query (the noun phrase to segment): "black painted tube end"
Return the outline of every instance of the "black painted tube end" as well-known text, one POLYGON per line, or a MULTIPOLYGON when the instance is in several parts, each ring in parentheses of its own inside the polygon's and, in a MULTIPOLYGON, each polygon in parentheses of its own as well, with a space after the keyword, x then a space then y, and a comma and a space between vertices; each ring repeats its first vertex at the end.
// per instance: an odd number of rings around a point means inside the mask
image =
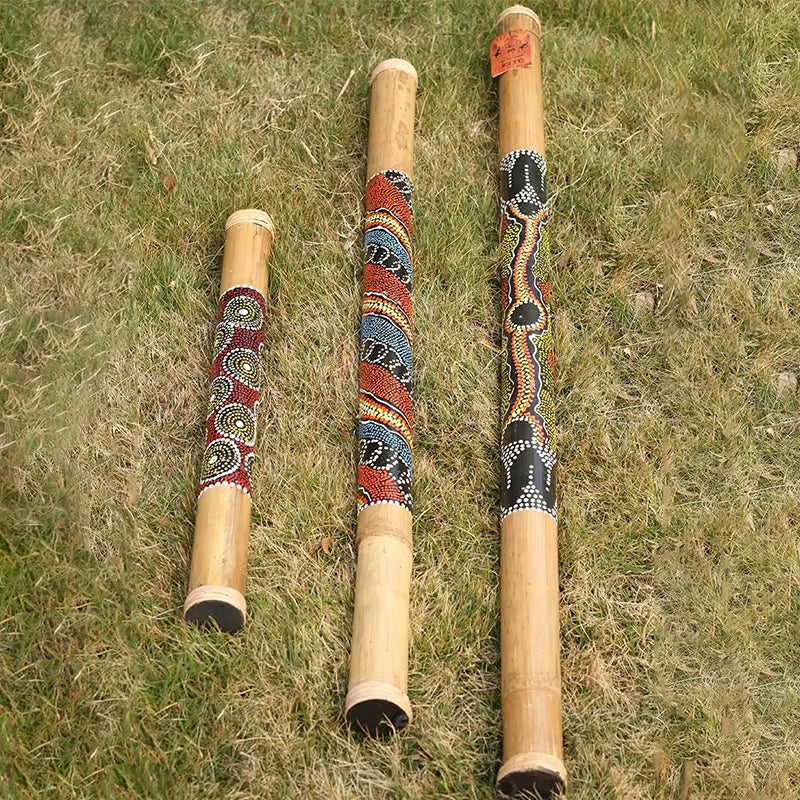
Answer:
POLYGON ((390 701, 382 699, 370 699, 357 703, 348 710, 346 716, 347 721, 351 728, 373 738, 386 738, 400 731, 408 726, 410 720, 407 714, 401 707, 390 701))

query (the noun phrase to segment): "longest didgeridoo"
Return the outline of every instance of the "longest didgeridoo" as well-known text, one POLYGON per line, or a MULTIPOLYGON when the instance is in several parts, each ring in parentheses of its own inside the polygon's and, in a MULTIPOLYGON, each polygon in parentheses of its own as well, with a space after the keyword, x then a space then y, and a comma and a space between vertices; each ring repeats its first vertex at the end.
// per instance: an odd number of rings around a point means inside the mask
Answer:
POLYGON ((413 418, 411 390, 412 263, 411 259, 413 150, 417 74, 411 64, 397 58, 381 62, 372 73, 366 197, 365 254, 360 359, 357 566, 349 687, 345 703, 346 718, 351 726, 373 736, 388 734, 408 726, 412 715, 407 692, 409 597, 412 561, 411 454, 413 418))
POLYGON ((503 407, 501 454, 503 480, 501 506, 501 667, 504 756, 497 786, 507 794, 537 793, 545 798, 564 790, 566 776, 562 748, 559 600, 555 479, 556 447, 552 321, 550 307, 550 254, 546 192, 540 51, 541 26, 537 15, 523 6, 513 6, 499 15, 492 56, 512 67, 499 76, 499 130, 501 213, 501 283, 503 295, 503 407))
POLYGON ((184 619, 201 626, 215 623, 225 632, 236 632, 242 628, 246 613, 244 587, 251 512, 251 470, 254 454, 268 283, 267 263, 274 235, 271 218, 263 211, 249 209, 234 212, 224 225, 226 233, 206 426, 207 438, 200 472, 195 531, 188 595, 184 607, 184 619))

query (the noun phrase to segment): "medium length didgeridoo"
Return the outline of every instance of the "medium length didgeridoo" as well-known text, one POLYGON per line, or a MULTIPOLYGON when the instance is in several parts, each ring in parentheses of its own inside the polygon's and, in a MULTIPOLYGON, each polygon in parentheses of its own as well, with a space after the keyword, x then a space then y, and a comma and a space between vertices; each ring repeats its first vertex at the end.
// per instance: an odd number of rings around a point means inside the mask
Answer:
POLYGON ((242 628, 246 613, 244 587, 251 512, 251 471, 254 455, 268 284, 267 264, 274 233, 271 218, 263 211, 248 209, 237 211, 229 217, 225 226, 226 233, 206 426, 207 438, 200 473, 195 532, 188 596, 184 608, 184 618, 189 622, 201 625, 215 624, 223 631, 235 633, 242 628))
POLYGON ((566 778, 562 748, 559 604, 555 474, 556 446, 552 320, 550 308, 550 251, 547 220, 540 51, 540 21, 534 13, 522 6, 511 7, 499 15, 492 56, 503 53, 507 70, 499 76, 499 136, 501 207, 501 286, 503 294, 503 408, 501 453, 503 483, 501 505, 501 667, 504 758, 498 777, 498 787, 507 795, 533 793, 546 798, 563 790, 566 778))
POLYGON ((357 566, 349 687, 345 703, 346 719, 351 726, 375 737, 406 728, 412 716, 407 690, 410 585, 412 561, 411 456, 413 417, 411 389, 412 262, 411 257, 413 148, 417 75, 412 65, 397 58, 381 62, 372 73, 366 197, 365 254, 360 359, 357 566))

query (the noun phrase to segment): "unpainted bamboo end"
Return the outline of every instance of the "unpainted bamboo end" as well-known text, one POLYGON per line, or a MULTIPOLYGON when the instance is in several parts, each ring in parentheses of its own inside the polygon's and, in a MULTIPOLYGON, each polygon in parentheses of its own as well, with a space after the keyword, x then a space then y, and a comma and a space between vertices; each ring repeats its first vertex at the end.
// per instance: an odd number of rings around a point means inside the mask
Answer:
POLYGON ((232 227, 239 224, 248 223, 267 228, 274 237, 274 224, 271 217, 264 211, 257 209, 243 209, 234 212, 229 216, 225 224, 225 230, 226 232, 232 227))
POLYGON ((387 70, 395 70, 407 73, 416 81, 418 81, 418 75, 416 70, 411 63, 403 59, 396 58, 392 58, 383 61, 376 66, 372 72, 370 79, 370 84, 374 81, 378 74, 387 70))
POLYGON ((522 5, 514 5, 501 12, 497 19, 496 26, 497 30, 500 30, 501 24, 506 18, 515 15, 522 15, 527 16, 532 19, 535 25, 537 34, 541 32, 541 22, 539 16, 530 9, 522 5))

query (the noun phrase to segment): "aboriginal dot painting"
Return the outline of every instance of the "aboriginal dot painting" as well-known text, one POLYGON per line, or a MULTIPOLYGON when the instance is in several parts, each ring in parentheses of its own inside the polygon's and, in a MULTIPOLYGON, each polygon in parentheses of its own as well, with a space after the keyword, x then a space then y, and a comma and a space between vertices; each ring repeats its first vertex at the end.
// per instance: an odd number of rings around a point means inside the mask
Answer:
POLYGON ((546 169, 544 158, 533 150, 516 150, 502 158, 500 170, 501 196, 501 258, 503 302, 503 394, 505 411, 502 423, 501 459, 503 470, 501 517, 522 509, 536 509, 556 517, 555 465, 556 451, 553 336, 550 307, 551 271, 545 179, 546 169))
POLYGON ((256 435, 256 415, 260 392, 260 358, 263 347, 266 304, 262 294, 250 286, 236 286, 227 290, 219 299, 207 417, 207 439, 200 472, 199 485, 200 494, 213 485, 226 484, 240 488, 250 496, 251 490, 251 473, 256 435))
POLYGON ((393 503, 411 509, 412 440, 413 414, 411 388, 412 290, 411 236, 413 183, 404 173, 390 170, 376 174, 367 184, 366 199, 365 254, 360 362, 358 500, 359 510, 376 503, 393 503))

